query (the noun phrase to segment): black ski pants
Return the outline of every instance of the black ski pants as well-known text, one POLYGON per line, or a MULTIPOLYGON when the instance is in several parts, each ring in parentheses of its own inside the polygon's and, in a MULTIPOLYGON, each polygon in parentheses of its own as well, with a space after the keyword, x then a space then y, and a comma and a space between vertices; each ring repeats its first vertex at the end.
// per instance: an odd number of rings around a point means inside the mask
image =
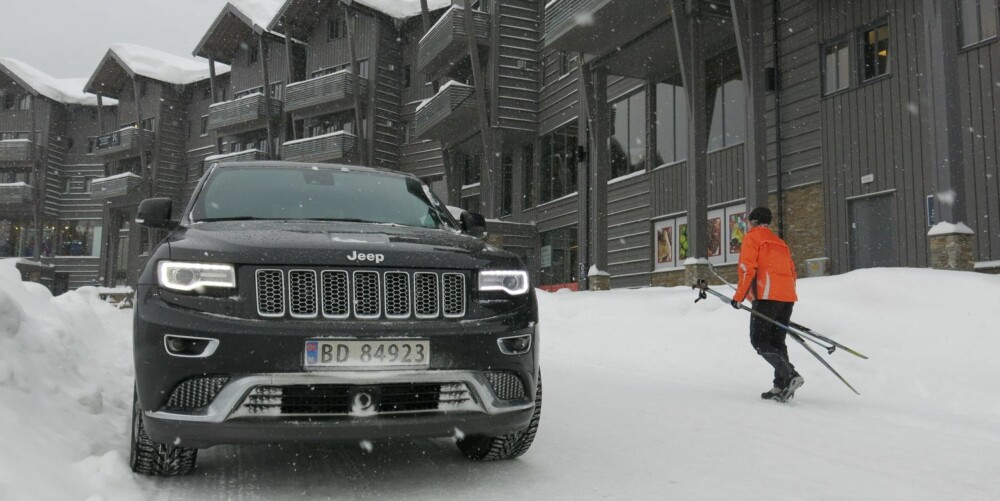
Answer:
MULTIPOLYGON (((785 340, 786 334, 785 330, 753 315, 750 324, 750 337, 751 343, 759 355, 774 367, 774 386, 778 388, 785 388, 792 377, 798 375, 789 359, 785 340)), ((758 300, 753 302, 753 310, 769 317, 787 326, 793 310, 794 303, 768 300, 758 300)))

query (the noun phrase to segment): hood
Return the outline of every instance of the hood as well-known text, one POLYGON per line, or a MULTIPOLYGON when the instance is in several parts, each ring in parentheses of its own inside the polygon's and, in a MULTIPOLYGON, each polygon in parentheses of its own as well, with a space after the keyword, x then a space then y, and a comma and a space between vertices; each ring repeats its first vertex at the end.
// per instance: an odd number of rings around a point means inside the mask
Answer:
POLYGON ((454 231, 372 224, 327 222, 231 221, 199 223, 178 230, 168 239, 170 259, 275 266, 292 265, 315 266, 444 269, 481 269, 487 267, 522 267, 517 256, 487 244, 483 240, 454 231))

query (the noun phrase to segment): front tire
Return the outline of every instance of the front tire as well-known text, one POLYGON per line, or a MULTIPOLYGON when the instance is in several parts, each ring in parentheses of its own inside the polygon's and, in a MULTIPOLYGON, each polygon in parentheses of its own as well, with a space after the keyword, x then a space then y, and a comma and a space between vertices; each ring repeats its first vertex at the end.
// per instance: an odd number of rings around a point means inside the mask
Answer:
POLYGON ((130 465, 133 471, 140 474, 154 476, 176 476, 189 474, 195 467, 198 449, 158 443, 151 440, 146 433, 143 422, 143 417, 136 398, 134 395, 133 405, 130 465))
POLYGON ((534 411, 528 426, 524 429, 510 434, 498 437, 478 436, 468 436, 458 440, 457 445, 464 455, 469 459, 476 461, 493 461, 511 459, 519 457, 526 453, 531 446, 536 435, 539 424, 542 404, 542 383, 540 371, 539 372, 536 390, 534 411))

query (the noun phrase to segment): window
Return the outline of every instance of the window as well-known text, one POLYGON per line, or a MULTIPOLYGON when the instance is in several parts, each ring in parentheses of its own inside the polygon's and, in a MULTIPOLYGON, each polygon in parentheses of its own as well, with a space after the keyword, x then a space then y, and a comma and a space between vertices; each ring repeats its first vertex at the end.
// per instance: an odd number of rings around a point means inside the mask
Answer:
POLYGON ((411 125, 409 122, 403 121, 401 123, 401 133, 403 141, 403 144, 409 144, 411 141, 411 125))
POLYGON ((270 83, 270 98, 279 100, 283 99, 283 86, 282 82, 270 83))
POLYGON ((741 77, 737 76, 724 82, 716 89, 709 132, 708 151, 714 150, 731 146, 743 142, 746 134, 746 112, 743 83, 741 77))
POLYGON ((346 18, 342 15, 337 15, 329 19, 328 23, 328 39, 332 41, 333 40, 343 38, 347 36, 347 31, 346 18))
POLYGON ((71 220, 58 222, 59 245, 57 251, 58 256, 87 256, 96 257, 100 255, 100 247, 102 231, 102 226, 100 221, 71 220))
POLYGON ((534 154, 534 149, 533 145, 525 145, 522 153, 523 177, 523 183, 522 192, 523 208, 526 209, 534 206, 534 179, 535 175, 534 154))
POLYGON ((220 95, 220 100, 223 102, 227 100, 227 87, 223 86, 219 89, 220 95))
POLYGON ((206 115, 201 117, 200 136, 204 136, 208 134, 208 116, 206 115))
POLYGON ((25 111, 32 109, 33 99, 33 95, 27 94, 20 97, 18 101, 18 110, 25 111))
POLYGON ((402 83, 402 87, 405 89, 411 87, 412 82, 411 65, 404 65, 403 68, 402 83))
POLYGON ((610 136, 609 151, 611 163, 611 177, 616 178, 627 174, 645 169, 646 135, 646 105, 645 100, 646 94, 643 89, 611 104, 610 109, 610 136))
POLYGON ((148 91, 148 83, 145 79, 140 79, 139 84, 140 93, 140 97, 144 97, 147 95, 148 91))
POLYGON ((17 102, 17 98, 14 94, 8 93, 3 94, 3 110, 11 110, 15 109, 17 102))
POLYGON ((687 98, 683 87, 665 83, 659 83, 656 87, 656 115, 654 124, 656 137, 656 166, 678 162, 687 158, 688 127, 687 122, 687 98))
POLYGON ((207 86, 203 88, 203 99, 207 99, 206 100, 211 98, 211 86, 207 86))
MULTIPOLYGON (((351 64, 350 62, 318 70, 311 73, 311 78, 316 78, 345 70, 351 70, 351 64)), ((358 61, 359 68, 358 71, 359 76, 363 78, 368 78, 368 59, 362 59, 358 61)))
POLYGON ((567 50, 560 50, 558 54, 558 65, 560 78, 565 75, 569 73, 569 56, 567 50))
POLYGON ((514 161, 512 152, 505 152, 501 158, 501 185, 500 216, 510 216, 513 211, 512 205, 513 201, 513 175, 514 161))
POLYGON ((873 29, 866 31, 863 36, 863 78, 865 81, 888 74, 889 50, 889 29, 888 24, 884 24, 873 29))
POLYGON ((234 101, 251 95, 258 94, 263 94, 263 86, 259 86, 253 88, 247 89, 234 93, 234 101))
POLYGON ((155 132, 156 130, 156 117, 149 117, 144 119, 143 118, 141 125, 143 130, 155 132))
POLYGON ((75 143, 74 138, 68 136, 67 141, 67 150, 71 152, 75 145, 75 143))
POLYGON ((96 144, 96 138, 88 138, 88 142, 87 151, 88 154, 92 154, 94 152, 96 144))
POLYGON ((541 285, 550 285, 565 284, 577 281, 577 265, 579 258, 577 225, 565 227, 540 233, 541 246, 540 263, 541 285))
POLYGON ((64 181, 63 189, 62 193, 67 194, 71 192, 72 188, 72 178, 65 178, 64 181))
POLYGON ((462 155, 462 178, 464 186, 473 185, 481 182, 481 170, 482 160, 480 152, 475 154, 466 154, 462 155))
POLYGON ((827 46, 824 50, 824 95, 828 95, 844 89, 848 88, 850 84, 850 56, 849 43, 847 39, 840 42, 827 46))
POLYGON ((259 46, 255 45, 249 48, 249 64, 251 65, 257 63, 259 59, 259 46))
POLYGON ((963 48, 997 36, 998 32, 997 9, 997 0, 959 0, 960 12, 961 42, 963 48))
POLYGON ((576 191, 577 173, 575 154, 578 143, 578 128, 575 120, 565 126, 541 138, 540 179, 540 201, 544 203, 564 196, 576 191))

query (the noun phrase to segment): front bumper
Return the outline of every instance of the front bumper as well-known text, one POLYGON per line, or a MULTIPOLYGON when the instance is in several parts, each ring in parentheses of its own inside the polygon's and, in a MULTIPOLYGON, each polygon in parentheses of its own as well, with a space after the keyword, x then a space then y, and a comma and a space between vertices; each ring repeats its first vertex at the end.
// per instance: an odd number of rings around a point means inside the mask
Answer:
POLYGON ((182 443, 194 448, 222 444, 375 439, 393 437, 427 437, 466 434, 502 435, 528 427, 534 406, 533 398, 537 381, 537 330, 530 307, 488 319, 413 322, 293 320, 265 321, 226 317, 176 307, 161 300, 152 287, 140 287, 137 294, 134 340, 137 397, 150 438, 160 443, 182 443), (465 384, 473 404, 454 409, 402 414, 287 416, 249 416, 242 410, 254 388, 299 385, 347 385, 351 387, 398 384, 435 384, 465 384), (430 366, 420 370, 371 370, 365 371, 305 370, 303 358, 306 340, 326 338, 371 339, 427 339, 431 347, 430 366), (184 380, 205 376, 223 376, 229 379, 208 406, 195 409, 168 409, 166 405, 172 393, 184 380), (178 357, 167 352, 163 337, 168 335, 217 340, 210 356, 198 358, 178 357), (524 384, 524 398, 505 400, 499 398, 484 371, 500 371, 515 374, 524 384), (500 348, 497 339, 531 333, 533 347, 525 354, 507 355, 500 348))

